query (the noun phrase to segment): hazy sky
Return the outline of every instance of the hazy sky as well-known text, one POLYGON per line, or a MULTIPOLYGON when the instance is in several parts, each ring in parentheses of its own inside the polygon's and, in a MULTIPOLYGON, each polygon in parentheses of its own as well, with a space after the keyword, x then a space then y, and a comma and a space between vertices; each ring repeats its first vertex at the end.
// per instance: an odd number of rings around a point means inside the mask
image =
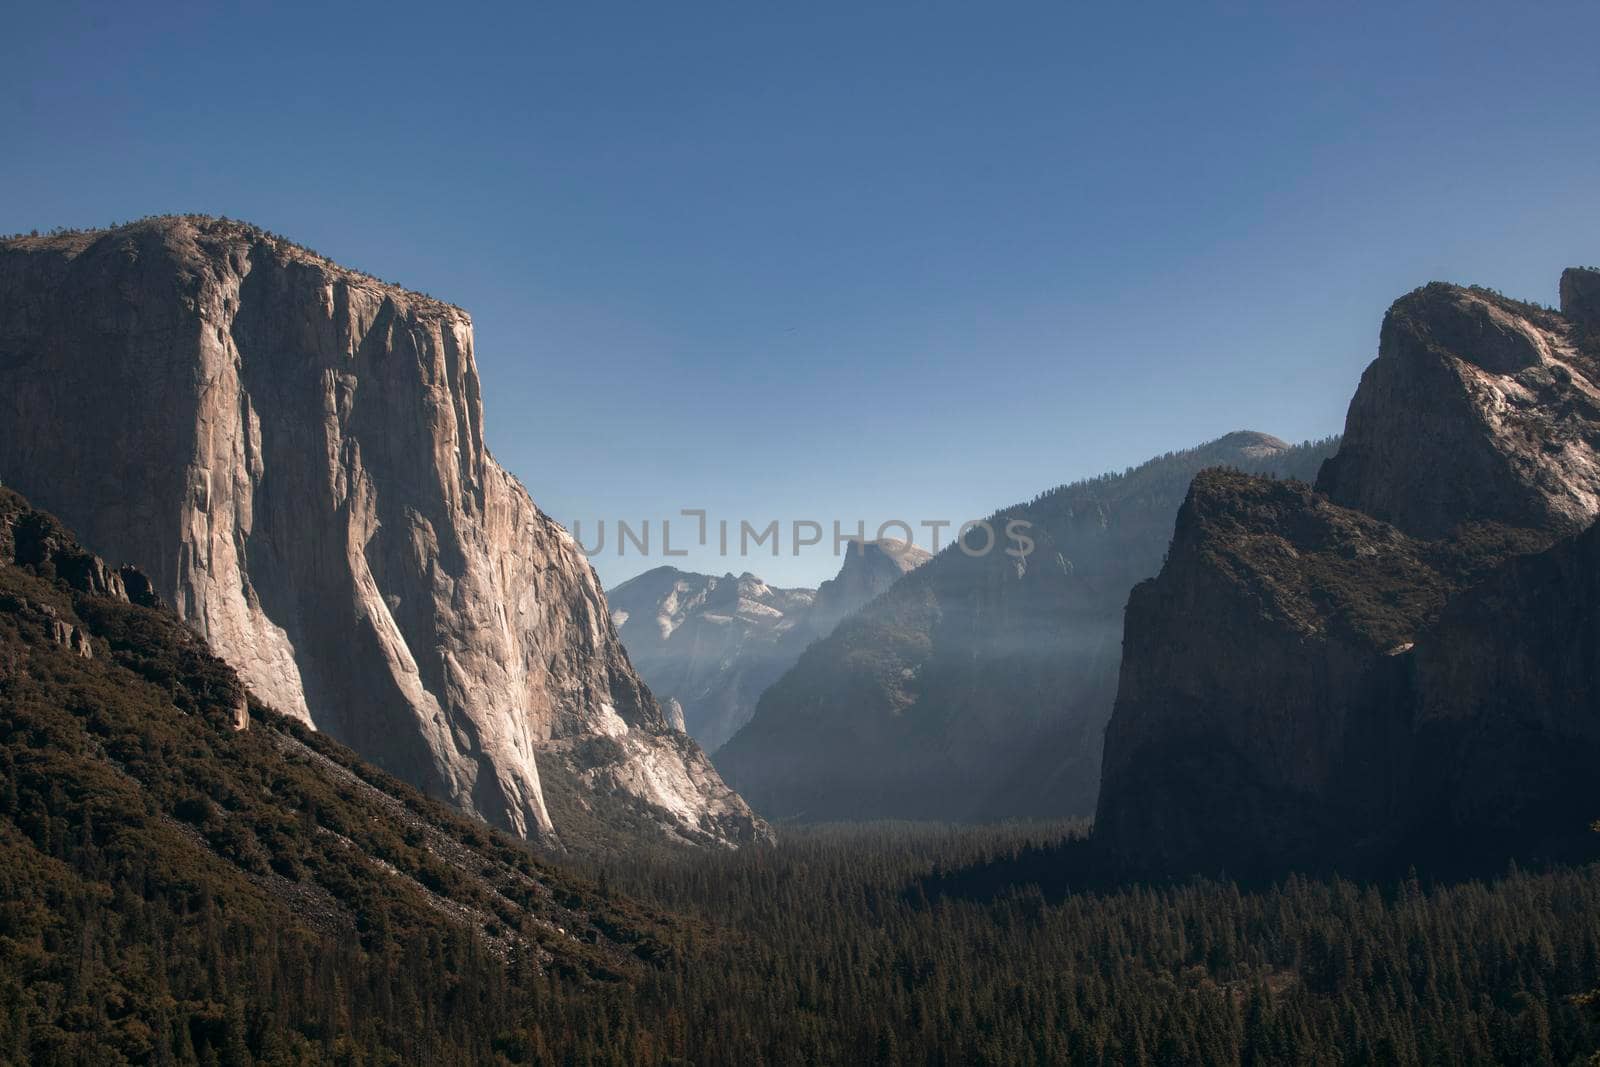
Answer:
MULTIPOLYGON (((13 5, 0 48, 0 231, 94 225, 165 211, 228 214, 280 231, 349 265, 462 304, 474 314, 492 450, 557 520, 608 521, 607 555, 595 560, 608 585, 659 562, 659 520, 692 506, 733 521, 965 520, 1058 484, 1246 427, 1296 439, 1336 432, 1390 300, 1429 279, 1470 281, 1550 304, 1561 267, 1600 260, 1600 5, 1194 5, 820 4, 529 5, 525 8, 235 5, 13 5), (654 559, 615 556, 616 519, 652 520, 654 559)), ((814 583, 837 568, 830 547, 794 558, 782 557, 674 559, 690 569, 754 571, 780 584, 814 583)))

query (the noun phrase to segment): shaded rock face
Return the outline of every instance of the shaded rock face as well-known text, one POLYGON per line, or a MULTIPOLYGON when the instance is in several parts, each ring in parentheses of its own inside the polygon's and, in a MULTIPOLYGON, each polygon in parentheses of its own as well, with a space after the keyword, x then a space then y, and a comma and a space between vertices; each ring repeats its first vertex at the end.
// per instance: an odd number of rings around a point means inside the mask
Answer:
POLYGON ((904 574, 930 557, 924 550, 896 541, 854 543, 848 548, 838 576, 822 584, 821 590, 775 588, 750 573, 717 577, 659 567, 620 585, 608 593, 613 620, 634 664, 658 697, 678 707, 687 731, 712 753, 748 721, 762 692, 791 667, 810 642, 829 633, 840 620, 887 589, 904 574))
POLYGON ((700 841, 737 841, 764 832, 695 747, 671 729, 620 648, 597 580, 572 540, 486 452, 470 319, 459 309, 346 270, 253 227, 209 219, 169 217, 104 232, 13 240, 0 245, 0 362, 9 386, 0 402, 0 476, 70 523, 97 550, 147 567, 154 589, 231 664, 260 699, 329 732, 388 771, 503 827, 530 837, 553 829, 541 776, 560 775, 591 813, 621 805, 653 832, 700 841))
POLYGON ((1305 485, 1267 481, 1231 472, 1209 471, 1198 476, 1179 516, 1169 558, 1158 577, 1135 587, 1128 601, 1119 689, 1107 734, 1095 837, 1140 873, 1209 872, 1250 878, 1283 869, 1318 869, 1374 862, 1394 844, 1412 809, 1411 771, 1415 749, 1411 696, 1415 642, 1451 598, 1507 558, 1541 543, 1524 531, 1479 526, 1465 545, 1417 540, 1370 516, 1337 506, 1305 485))
POLYGON ((1580 838, 1594 806, 1595 767, 1600 766, 1600 528, 1599 524, 1540 553, 1515 559, 1448 604, 1435 624, 1417 640, 1415 655, 1416 802, 1423 826, 1456 828, 1487 844, 1495 854, 1513 854, 1530 844, 1558 847, 1561 830, 1580 838))
POLYGON ((1382 348, 1352 404, 1343 446, 1324 467, 1316 491, 1213 471, 1197 478, 1179 516, 1168 560, 1157 577, 1136 587, 1129 599, 1117 701, 1108 732, 1095 839, 1128 869, 1142 874, 1226 873, 1250 878, 1294 869, 1375 872, 1412 862, 1461 867, 1477 860, 1572 853, 1593 814, 1584 798, 1600 748, 1600 647, 1597 643, 1591 451, 1600 437, 1593 382, 1594 351, 1573 320, 1477 291, 1432 285, 1398 302, 1385 323, 1382 348))
POLYGON ((1595 340, 1600 339, 1600 271, 1592 268, 1570 268, 1563 272, 1560 284, 1560 303, 1562 316, 1581 333, 1587 347, 1592 347, 1595 340))
POLYGON ((765 816, 790 819, 889 818, 948 819, 1089 815, 1096 799, 1103 729, 1115 696, 1123 607, 1131 586, 1159 570, 1174 516, 1196 471, 1218 464, 1307 478, 1331 451, 1331 445, 1292 447, 1268 435, 1240 432, 1129 471, 1050 491, 993 519, 1000 540, 994 552, 974 558, 952 545, 813 645, 762 698, 752 719, 715 757, 719 769, 765 816), (1004 538, 1005 521, 1026 520, 1033 551, 1019 557, 1004 551, 1022 546, 1004 538))

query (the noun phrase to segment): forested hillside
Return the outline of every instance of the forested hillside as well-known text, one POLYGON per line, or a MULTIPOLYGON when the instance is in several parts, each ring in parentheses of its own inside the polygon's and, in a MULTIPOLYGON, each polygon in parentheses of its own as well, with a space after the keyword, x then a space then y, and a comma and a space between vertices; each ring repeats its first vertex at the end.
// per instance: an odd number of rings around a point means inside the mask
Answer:
POLYGON ((630 910, 506 837, 441 806, 355 758, 348 750, 246 699, 237 676, 153 598, 139 572, 113 570, 81 548, 55 520, 0 488, 0 1003, 0 1062, 12 1064, 487 1062, 529 1009, 546 975, 615 982, 668 950, 660 921, 630 910))

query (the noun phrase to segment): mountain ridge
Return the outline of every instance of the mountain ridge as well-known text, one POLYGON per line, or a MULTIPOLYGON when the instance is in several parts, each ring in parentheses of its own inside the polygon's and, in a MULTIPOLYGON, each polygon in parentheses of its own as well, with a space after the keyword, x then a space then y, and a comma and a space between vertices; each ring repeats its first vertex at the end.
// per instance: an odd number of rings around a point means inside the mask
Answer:
POLYGON ((999 542, 987 555, 973 556, 954 543, 818 642, 763 697, 750 723, 714 756, 720 771, 768 818, 826 819, 867 816, 967 820, 1006 817, 1088 815, 1094 808, 1101 730, 1114 697, 1123 605, 1133 582, 1158 570, 1177 508, 1194 473, 1213 464, 1235 462, 1309 477, 1329 449, 1328 442, 1293 447, 1267 435, 1241 431, 1201 446, 1157 457, 1139 467, 1050 489, 988 518, 999 542), (1010 518, 1027 520, 1034 551, 1023 556, 1004 553, 1000 536, 1010 518))
POLYGON ((612 618, 633 662, 657 694, 682 713, 688 732, 712 753, 748 720, 761 693, 789 667, 811 642, 825 636, 844 618, 929 557, 923 549, 888 539, 848 543, 838 574, 816 589, 772 587, 750 572, 712 576, 661 566, 626 581, 607 592, 613 607, 612 618))

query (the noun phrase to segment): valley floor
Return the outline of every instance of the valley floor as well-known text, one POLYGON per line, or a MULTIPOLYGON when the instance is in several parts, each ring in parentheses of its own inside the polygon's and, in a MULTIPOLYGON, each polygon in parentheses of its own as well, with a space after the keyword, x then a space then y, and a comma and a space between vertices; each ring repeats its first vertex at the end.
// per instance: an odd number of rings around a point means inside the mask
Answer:
POLYGON ((555 1004, 527 1033, 535 1060, 569 1062, 1060 1064, 1261 1064, 1586 1063, 1600 1044, 1600 1013, 1574 997, 1600 984, 1600 866, 1507 872, 1491 880, 1426 886, 1414 878, 1377 886, 1296 878, 1260 891, 1214 882, 1071 892, 1064 886, 961 895, 968 888, 1055 867, 1080 827, 1030 825, 978 827, 866 824, 789 829, 778 846, 712 857, 653 856, 589 867, 601 885, 687 919, 694 926, 679 958, 630 987, 614 986, 555 1004))

